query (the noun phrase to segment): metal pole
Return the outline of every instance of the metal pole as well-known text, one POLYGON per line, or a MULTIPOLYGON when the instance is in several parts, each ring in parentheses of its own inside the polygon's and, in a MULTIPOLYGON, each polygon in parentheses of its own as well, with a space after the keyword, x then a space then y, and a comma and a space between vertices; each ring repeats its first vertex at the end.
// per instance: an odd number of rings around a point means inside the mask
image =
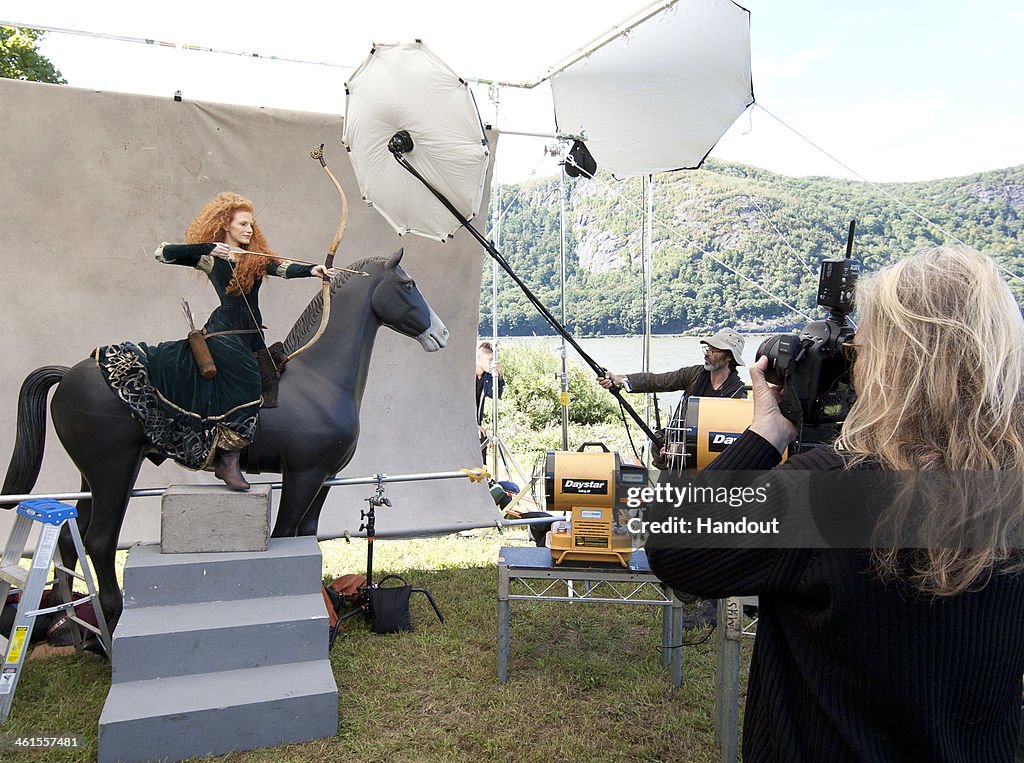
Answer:
MULTIPOLYGON (((498 306, 498 267, 496 261, 492 260, 492 340, 493 354, 492 367, 490 372, 492 376, 492 402, 491 406, 492 418, 492 432, 491 436, 492 454, 492 466, 491 473, 497 481, 498 475, 499 452, 498 415, 498 406, 499 386, 496 368, 499 357, 499 350, 497 341, 498 333, 498 320, 497 316, 498 306)), ((494 235, 496 246, 499 239, 500 225, 496 225, 494 235)), ((500 204, 500 189, 497 193, 500 204)))
MULTIPOLYGON (((563 162, 559 176, 560 196, 560 238, 559 261, 561 312, 561 324, 566 324, 566 275, 565 271, 566 255, 566 202, 567 186, 565 178, 565 168, 563 162)), ((568 442, 569 404, 567 366, 567 349, 564 335, 561 342, 561 397, 562 449, 566 452, 569 448, 568 442)))
POLYGON ((740 664, 740 640, 742 636, 742 606, 738 598, 729 598, 717 600, 717 621, 716 696, 715 735, 722 763, 736 763, 739 759, 739 686, 740 664))
POLYGON ((495 84, 513 87, 526 88, 532 88, 560 73, 574 64, 587 58, 598 50, 619 38, 624 36, 644 22, 676 4, 679 0, 664 0, 642 10, 624 22, 616 25, 601 35, 585 45, 577 49, 563 60, 550 67, 533 82, 517 83, 501 81, 495 84))
MULTIPOLYGON (((493 350, 491 375, 492 379, 492 431, 490 443, 492 448, 492 464, 491 473, 496 482, 498 479, 499 450, 500 444, 498 429, 498 398, 499 394, 497 372, 494 370, 499 359, 498 336, 498 264, 493 258, 491 262, 492 294, 492 346, 493 350)), ((500 234, 502 218, 501 195, 501 187, 495 174, 493 184, 497 216, 493 229, 494 244, 497 249, 500 245, 500 234)), ((500 88, 496 87, 491 90, 495 111, 495 126, 498 123, 500 88)))
MULTIPOLYGON (((652 337, 651 332, 652 300, 653 232, 653 175, 649 174, 643 177, 643 184, 645 200, 644 213, 644 234, 642 238, 641 265, 644 278, 643 295, 643 348, 642 369, 646 372, 650 371, 652 337)), ((648 426, 652 420, 654 396, 646 394, 645 416, 648 426)), ((650 469, 652 457, 650 443, 645 450, 645 465, 650 469)))
MULTIPOLYGON (((323 485, 327 487, 385 483, 391 483, 469 478, 466 470, 429 473, 416 473, 400 475, 392 475, 380 474, 366 477, 336 478, 324 480, 323 485)), ((0 505, 9 504, 13 506, 25 500, 44 497, 60 501, 82 500, 92 498, 92 492, 65 492, 61 493, 45 493, 0 495, 0 505)), ((162 496, 169 488, 136 488, 131 491, 130 497, 151 497, 162 496)), ((282 490, 283 482, 252 482, 253 487, 268 486, 273 490, 282 490)))

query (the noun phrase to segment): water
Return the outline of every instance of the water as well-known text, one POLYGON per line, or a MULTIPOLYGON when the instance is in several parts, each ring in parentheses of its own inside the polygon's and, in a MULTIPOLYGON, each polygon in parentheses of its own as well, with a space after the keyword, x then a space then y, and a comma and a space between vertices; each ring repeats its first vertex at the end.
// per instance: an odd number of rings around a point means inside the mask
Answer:
MULTIPOLYGON (((594 361, 616 373, 627 373, 640 371, 643 367, 643 338, 638 335, 624 335, 575 340, 594 361)), ((679 368, 703 363, 703 353, 699 337, 671 335, 654 335, 651 339, 650 371, 655 372, 671 371, 679 368)), ((527 344, 546 346, 559 355, 562 341, 561 336, 533 336, 529 337, 498 337, 499 357, 501 346, 527 344)), ((761 334, 744 334, 745 343, 743 355, 745 363, 752 362, 757 348, 767 335, 761 334)), ((681 392, 659 393, 659 408, 672 409, 681 396, 681 392)), ((574 362, 585 368, 590 368, 567 341, 567 356, 570 363, 574 362)), ((749 384, 750 377, 746 366, 739 366, 738 373, 745 383, 749 384)))

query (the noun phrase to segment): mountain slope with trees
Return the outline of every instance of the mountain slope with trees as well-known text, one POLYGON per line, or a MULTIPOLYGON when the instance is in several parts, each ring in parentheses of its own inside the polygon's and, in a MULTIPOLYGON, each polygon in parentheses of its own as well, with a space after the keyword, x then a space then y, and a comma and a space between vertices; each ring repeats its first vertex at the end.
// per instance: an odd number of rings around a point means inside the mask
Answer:
MULTIPOLYGON (((1006 276, 1019 302, 1024 301, 1024 242, 1024 165, 957 178, 912 183, 874 184, 821 177, 792 178, 734 162, 708 161, 702 169, 660 174, 653 181, 652 332, 657 333, 705 333, 726 324, 748 331, 793 329, 823 314, 815 305, 819 261, 844 255, 849 220, 857 220, 854 253, 868 273, 917 249, 952 242, 936 225, 973 247, 993 255, 1014 277, 1006 276)), ((644 277, 641 254, 645 205, 640 178, 619 182, 599 173, 598 178, 566 180, 566 327, 576 336, 641 333, 644 277)), ((554 315, 560 316, 559 241, 559 180, 555 177, 501 188, 503 214, 499 247, 519 277, 525 281, 554 315)), ((499 335, 552 334, 552 330, 506 274, 499 270, 499 335)), ((480 334, 491 335, 491 269, 486 265, 481 292, 480 334)))

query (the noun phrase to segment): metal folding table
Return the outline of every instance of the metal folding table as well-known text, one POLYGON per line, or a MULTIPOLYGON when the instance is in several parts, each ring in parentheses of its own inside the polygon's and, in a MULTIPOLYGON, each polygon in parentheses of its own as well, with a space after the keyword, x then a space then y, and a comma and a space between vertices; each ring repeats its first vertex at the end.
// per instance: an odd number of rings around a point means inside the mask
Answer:
POLYGON ((549 549, 540 547, 501 547, 498 560, 498 679, 503 683, 507 681, 510 644, 510 603, 515 600, 546 601, 572 603, 637 604, 662 607, 662 662, 671 665, 673 687, 680 688, 682 681, 682 657, 681 650, 683 607, 671 589, 664 587, 650 569, 644 550, 632 553, 629 566, 591 562, 554 564, 549 549))

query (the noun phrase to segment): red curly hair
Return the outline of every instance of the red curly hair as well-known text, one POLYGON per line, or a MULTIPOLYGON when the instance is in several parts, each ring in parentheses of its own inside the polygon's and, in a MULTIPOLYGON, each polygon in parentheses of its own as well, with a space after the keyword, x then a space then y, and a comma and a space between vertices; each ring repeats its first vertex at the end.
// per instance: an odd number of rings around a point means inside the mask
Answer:
MULTIPOLYGON (((245 211, 255 215, 254 207, 251 201, 238 194, 230 192, 222 192, 205 205, 189 225, 185 235, 185 243, 200 243, 225 242, 226 231, 236 212, 245 211)), ((270 266, 281 261, 276 257, 263 257, 255 255, 240 255, 234 266, 234 277, 227 288, 228 293, 245 294, 250 292, 256 280, 262 279, 267 272, 270 266)), ((252 237, 248 245, 248 251, 257 252, 273 255, 259 226, 254 219, 252 237)))

